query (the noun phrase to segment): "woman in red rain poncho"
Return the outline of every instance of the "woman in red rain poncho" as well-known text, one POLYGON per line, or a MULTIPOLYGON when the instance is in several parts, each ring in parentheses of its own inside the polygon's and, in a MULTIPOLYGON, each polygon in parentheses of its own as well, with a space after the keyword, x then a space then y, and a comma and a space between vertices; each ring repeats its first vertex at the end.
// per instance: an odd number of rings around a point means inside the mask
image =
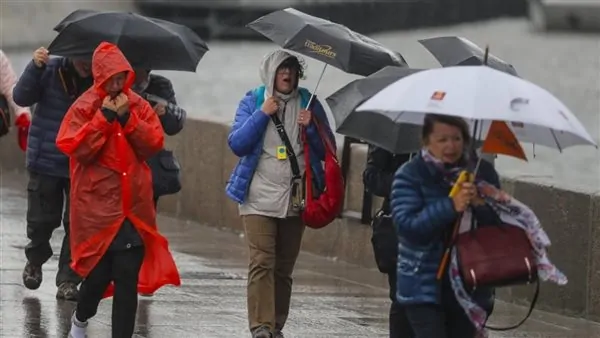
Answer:
POLYGON ((151 172, 144 161, 163 148, 164 137, 160 121, 148 103, 129 89, 135 79, 132 68, 120 50, 113 44, 103 42, 95 50, 92 63, 94 86, 79 97, 66 114, 57 137, 57 147, 70 157, 71 183, 71 228, 72 268, 84 278, 69 337, 84 338, 88 319, 95 315, 99 303, 103 297, 112 295, 114 289, 112 338, 131 337, 134 331, 138 292, 151 293, 166 284, 180 285, 180 278, 166 240, 156 231, 155 212, 152 196, 151 172))

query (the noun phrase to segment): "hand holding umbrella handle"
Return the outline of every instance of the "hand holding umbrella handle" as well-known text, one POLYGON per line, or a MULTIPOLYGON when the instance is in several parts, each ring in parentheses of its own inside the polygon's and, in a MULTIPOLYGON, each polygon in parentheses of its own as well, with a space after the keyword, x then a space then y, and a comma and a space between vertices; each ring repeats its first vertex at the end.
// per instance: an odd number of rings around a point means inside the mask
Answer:
POLYGON ((42 47, 40 47, 34 51, 33 56, 32 58, 34 63, 37 68, 41 68, 48 63, 49 59, 49 52, 46 48, 42 47))
MULTIPOLYGON (((453 227, 453 231, 451 239, 446 248, 438 269, 436 279, 441 280, 448 264, 452 247, 455 240, 458 234, 460 226, 460 222, 462 218, 463 214, 461 213, 457 219, 453 227)), ((463 183, 468 182, 474 182, 474 175, 465 170, 460 173, 460 174, 449 195, 451 198, 456 196, 460 190, 463 183)))
POLYGON ((456 196, 460 190, 461 188, 462 183, 469 182, 473 182, 474 178, 472 174, 471 174, 467 171, 462 171, 460 174, 449 195, 451 198, 456 196))

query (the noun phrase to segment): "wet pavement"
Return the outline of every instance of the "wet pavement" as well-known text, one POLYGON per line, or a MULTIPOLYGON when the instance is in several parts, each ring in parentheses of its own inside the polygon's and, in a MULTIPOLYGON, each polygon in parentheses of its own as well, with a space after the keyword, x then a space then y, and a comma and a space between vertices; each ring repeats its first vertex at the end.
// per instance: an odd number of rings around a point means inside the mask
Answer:
MULTIPOLYGON (((247 331, 245 296, 246 274, 246 249, 243 236, 190 222, 160 217, 159 226, 169 239, 181 274, 183 284, 180 288, 166 287, 150 298, 140 297, 135 337, 172 338, 250 337, 247 331)), ((376 270, 363 268, 310 254, 302 253, 297 264, 291 313, 285 331, 286 337, 301 338, 366 337, 386 337, 388 301, 383 277, 376 270)), ((0 338, 66 337, 75 303, 55 300, 54 279, 62 230, 57 230, 53 240, 55 255, 44 267, 44 282, 39 290, 31 291, 22 286, 21 275, 24 262, 23 249, 26 243, 24 218, 26 205, 24 181, 22 177, 0 172, 0 338)), ((494 338, 507 337, 581 338, 600 337, 600 324, 536 311, 531 319, 518 331, 490 335, 494 338)), ((111 300, 104 300, 90 325, 89 338, 110 337, 111 300)), ((517 322, 524 314, 525 309, 499 302, 491 324, 505 325, 517 322)))

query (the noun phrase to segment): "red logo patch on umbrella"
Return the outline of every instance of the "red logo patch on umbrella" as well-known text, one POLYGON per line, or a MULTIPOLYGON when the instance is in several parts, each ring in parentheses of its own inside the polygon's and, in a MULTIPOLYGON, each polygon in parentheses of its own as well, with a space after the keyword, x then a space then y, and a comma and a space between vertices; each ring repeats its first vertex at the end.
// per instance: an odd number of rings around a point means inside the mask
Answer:
POLYGON ((431 98, 432 100, 441 101, 445 98, 446 93, 442 91, 438 91, 434 92, 431 98))

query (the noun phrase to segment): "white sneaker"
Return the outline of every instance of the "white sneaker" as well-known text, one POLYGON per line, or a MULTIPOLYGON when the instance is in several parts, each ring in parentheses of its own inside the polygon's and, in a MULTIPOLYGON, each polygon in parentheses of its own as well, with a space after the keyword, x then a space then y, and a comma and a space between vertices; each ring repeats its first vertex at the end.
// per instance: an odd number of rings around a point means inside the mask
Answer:
POLYGON ((86 332, 88 324, 88 322, 81 322, 76 319, 75 312, 74 312, 72 316, 72 323, 68 338, 85 338, 87 337, 86 332))

